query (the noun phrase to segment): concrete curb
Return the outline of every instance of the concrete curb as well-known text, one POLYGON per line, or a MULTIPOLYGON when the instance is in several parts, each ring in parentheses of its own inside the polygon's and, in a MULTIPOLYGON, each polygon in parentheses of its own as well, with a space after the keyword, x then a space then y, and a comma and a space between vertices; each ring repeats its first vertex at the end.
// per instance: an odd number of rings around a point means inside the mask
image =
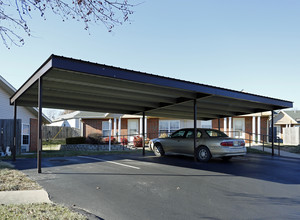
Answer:
POLYGON ((0 192, 0 204, 21 204, 40 203, 52 203, 49 198, 48 195, 48 193, 44 190, 25 190, 23 191, 4 191, 0 192))

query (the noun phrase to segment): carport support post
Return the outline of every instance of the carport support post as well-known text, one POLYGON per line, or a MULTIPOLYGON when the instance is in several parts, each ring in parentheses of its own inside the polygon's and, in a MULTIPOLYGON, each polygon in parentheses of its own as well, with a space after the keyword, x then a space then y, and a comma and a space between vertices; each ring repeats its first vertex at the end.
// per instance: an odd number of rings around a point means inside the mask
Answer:
POLYGON ((274 156, 274 119, 273 121, 274 117, 274 110, 272 110, 271 121, 271 131, 272 145, 272 156, 274 156))
POLYGON ((218 129, 220 132, 220 118, 218 118, 218 129))
POLYGON ((42 172, 41 167, 41 161, 42 143, 42 80, 40 77, 38 80, 38 123, 37 140, 37 161, 38 173, 40 173, 42 172))
POLYGON ((196 143, 197 133, 197 101, 198 100, 194 99, 194 159, 195 163, 197 160, 196 153, 196 149, 197 145, 196 147, 197 141, 196 143))
POLYGON ((12 151, 12 160, 15 161, 16 161, 16 145, 17 145, 16 141, 17 125, 17 105, 15 100, 14 105, 14 132, 13 143, 13 147, 11 151, 12 151))
POLYGON ((142 138, 143 152, 143 156, 145 156, 145 112, 143 112, 142 127, 142 138))

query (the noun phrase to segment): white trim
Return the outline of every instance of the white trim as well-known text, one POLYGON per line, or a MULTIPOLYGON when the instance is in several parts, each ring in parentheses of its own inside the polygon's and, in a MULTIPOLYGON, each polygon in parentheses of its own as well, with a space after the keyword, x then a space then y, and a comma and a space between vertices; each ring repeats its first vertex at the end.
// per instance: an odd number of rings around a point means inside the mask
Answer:
POLYGON ((254 115, 252 118, 252 140, 253 138, 252 143, 254 143, 256 139, 256 131, 255 133, 256 129, 256 120, 255 122, 256 118, 254 115))
POLYGON ((112 121, 113 120, 109 119, 109 132, 110 130, 109 135, 109 151, 111 151, 111 140, 112 126, 112 121))
POLYGON ((259 115, 257 118, 257 127, 258 133, 257 131, 258 135, 258 141, 260 144, 261 138, 261 118, 259 115))
POLYGON ((113 136, 116 137, 117 131, 117 118, 114 118, 114 129, 113 136))
POLYGON ((118 125, 118 142, 121 142, 121 117, 122 119, 121 115, 119 118, 118 125))
POLYGON ((229 123, 229 126, 228 124, 229 130, 229 135, 227 136, 232 137, 233 136, 231 132, 232 130, 232 117, 229 117, 229 121, 228 119, 229 123))

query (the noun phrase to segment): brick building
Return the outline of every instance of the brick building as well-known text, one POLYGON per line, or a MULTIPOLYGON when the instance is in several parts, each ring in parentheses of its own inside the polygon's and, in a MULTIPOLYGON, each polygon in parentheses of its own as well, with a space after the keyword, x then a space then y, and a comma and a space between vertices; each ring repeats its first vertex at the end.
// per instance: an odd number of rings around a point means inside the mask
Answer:
MULTIPOLYGON (((246 140, 247 143, 251 140, 257 142, 267 141, 268 140, 267 136, 269 135, 269 129, 268 129, 270 124, 269 120, 271 115, 271 112, 262 112, 264 113, 259 113, 244 115, 236 117, 232 117, 221 119, 220 120, 220 130, 228 134, 229 136, 238 138, 242 138, 246 140)), ((217 129, 218 129, 219 124, 218 119, 216 119, 212 121, 212 128, 217 129)))

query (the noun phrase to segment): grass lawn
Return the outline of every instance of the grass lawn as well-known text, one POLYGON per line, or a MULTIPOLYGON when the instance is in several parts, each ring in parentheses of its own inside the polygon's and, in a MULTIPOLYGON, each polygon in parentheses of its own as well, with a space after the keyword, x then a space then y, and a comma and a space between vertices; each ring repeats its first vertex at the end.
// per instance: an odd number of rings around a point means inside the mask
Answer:
MULTIPOLYGON (((61 205, 53 204, 41 203, 33 204, 11 205, 3 205, 0 200, 0 219, 45 219, 49 220, 54 219, 65 219, 67 220, 71 219, 76 220, 87 219, 86 217, 65 207, 61 205)), ((42 188, 40 185, 30 179, 23 173, 17 170, 13 169, 13 166, 8 163, 4 162, 0 160, 0 191, 30 190, 37 190, 42 188)))
POLYGON ((21 172, 17 170, 13 169, 13 166, 7 163, 0 161, 0 191, 6 191, 25 190, 30 190, 41 189, 41 186, 40 186, 35 182, 30 179, 24 174, 21 172))
POLYGON ((270 155, 271 153, 263 151, 249 147, 247 147, 247 153, 259 154, 263 154, 270 155))
MULTIPOLYGON (((280 150, 287 151, 287 152, 300 154, 300 146, 284 145, 280 144, 280 150)), ((278 144, 276 143, 274 143, 274 149, 278 150, 276 149, 278 149, 278 144)), ((269 144, 265 145, 266 148, 270 148, 273 147, 269 144)))
POLYGON ((60 205, 47 203, 44 203, 40 204, 32 204, 10 205, 0 205, 0 213, 1 219, 8 219, 6 220, 13 219, 24 219, 51 220, 59 219, 68 220, 87 220, 87 218, 79 213, 70 211, 68 208, 60 205))

